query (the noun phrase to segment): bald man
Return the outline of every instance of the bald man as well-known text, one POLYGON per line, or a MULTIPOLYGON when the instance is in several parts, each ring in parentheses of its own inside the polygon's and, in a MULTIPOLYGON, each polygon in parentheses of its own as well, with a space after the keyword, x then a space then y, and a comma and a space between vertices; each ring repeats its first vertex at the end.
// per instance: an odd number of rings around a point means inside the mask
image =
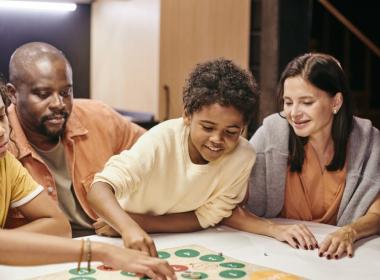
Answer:
MULTIPOLYGON (((11 94, 12 104, 9 109, 9 118, 12 128, 12 138, 14 142, 10 149, 28 170, 36 181, 46 188, 49 195, 58 202, 60 207, 69 219, 73 230, 73 236, 93 234, 93 223, 97 218, 95 212, 90 208, 86 199, 86 195, 95 174, 103 169, 104 164, 111 156, 131 147, 145 130, 132 123, 108 106, 98 101, 83 99, 73 99, 73 91, 72 68, 63 53, 49 44, 38 42, 33 42, 21 46, 11 56, 9 68, 9 82, 6 87, 11 94)), ((8 223, 11 227, 17 221, 13 217, 8 223)))

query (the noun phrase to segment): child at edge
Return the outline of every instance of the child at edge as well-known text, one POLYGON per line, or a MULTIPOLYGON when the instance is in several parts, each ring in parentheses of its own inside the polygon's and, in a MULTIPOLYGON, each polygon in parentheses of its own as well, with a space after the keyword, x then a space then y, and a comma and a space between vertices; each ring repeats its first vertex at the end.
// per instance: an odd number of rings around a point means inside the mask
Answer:
POLYGON ((153 256, 157 255, 154 243, 147 233, 162 232, 189 232, 216 225, 224 218, 229 217, 236 205, 242 201, 246 192, 248 178, 255 159, 255 152, 246 139, 241 136, 253 112, 254 105, 258 96, 257 85, 252 75, 235 65, 231 60, 217 59, 200 64, 191 72, 183 93, 184 112, 182 118, 168 120, 156 126, 143 135, 132 148, 110 158, 103 171, 96 175, 88 195, 89 203, 105 222, 101 221, 94 224, 98 234, 104 234, 111 227, 120 234, 126 247, 144 251, 153 256))

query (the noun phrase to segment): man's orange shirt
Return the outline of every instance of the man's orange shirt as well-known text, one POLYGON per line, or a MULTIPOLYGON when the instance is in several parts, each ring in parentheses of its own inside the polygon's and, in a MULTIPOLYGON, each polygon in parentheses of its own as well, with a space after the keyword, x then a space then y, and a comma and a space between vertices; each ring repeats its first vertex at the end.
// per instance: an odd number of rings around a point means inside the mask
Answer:
MULTIPOLYGON (((103 169, 105 162, 113 155, 118 154, 122 151, 130 148, 145 131, 145 130, 122 116, 110 107, 99 101, 84 99, 74 99, 72 112, 67 122, 66 129, 62 141, 65 149, 67 164, 70 173, 75 194, 84 211, 93 219, 97 218, 96 214, 89 206, 86 197, 87 192, 93 180, 94 175, 103 169)), ((46 188, 49 195, 55 200, 57 200, 57 192, 55 182, 53 176, 44 162, 28 141, 23 131, 17 116, 14 106, 12 104, 8 109, 10 123, 12 127, 11 138, 14 143, 11 143, 10 150, 22 163, 37 182, 46 188)))

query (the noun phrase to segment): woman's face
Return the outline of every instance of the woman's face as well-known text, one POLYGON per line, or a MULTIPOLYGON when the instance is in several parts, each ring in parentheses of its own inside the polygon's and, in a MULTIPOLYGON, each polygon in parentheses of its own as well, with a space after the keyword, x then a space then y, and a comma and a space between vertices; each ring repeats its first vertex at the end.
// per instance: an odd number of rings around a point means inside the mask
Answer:
POLYGON ((4 102, 2 98, 0 98, 0 158, 4 157, 5 154, 7 150, 7 146, 9 141, 9 125, 8 118, 6 112, 6 108, 4 102))
POLYGON ((342 97, 341 93, 337 93, 334 97, 332 97, 322 90, 312 85, 299 76, 286 79, 284 83, 284 92, 283 96, 284 106, 284 113, 289 123, 293 128, 296 135, 303 137, 310 137, 311 139, 320 135, 330 137, 334 113, 335 113, 339 110, 342 103, 342 97))

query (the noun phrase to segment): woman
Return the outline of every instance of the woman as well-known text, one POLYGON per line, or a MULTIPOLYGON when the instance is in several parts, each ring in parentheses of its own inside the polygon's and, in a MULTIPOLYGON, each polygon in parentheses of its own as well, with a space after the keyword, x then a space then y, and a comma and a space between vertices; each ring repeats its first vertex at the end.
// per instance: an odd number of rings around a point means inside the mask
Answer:
POLYGON ((353 256, 353 245, 358 239, 380 233, 380 134, 370 121, 354 117, 352 113, 351 96, 344 73, 338 61, 330 55, 310 53, 296 58, 289 63, 282 74, 279 84, 279 95, 283 103, 283 112, 267 117, 250 141, 257 151, 257 159, 250 178, 250 195, 246 206, 254 214, 268 218, 278 217, 318 222, 342 227, 328 236, 320 245, 305 225, 278 225, 262 220, 240 208, 235 210, 234 215, 225 223, 244 230, 272 236, 279 240, 288 242, 292 247, 310 249, 319 248, 319 256, 338 259, 344 255, 353 256))

